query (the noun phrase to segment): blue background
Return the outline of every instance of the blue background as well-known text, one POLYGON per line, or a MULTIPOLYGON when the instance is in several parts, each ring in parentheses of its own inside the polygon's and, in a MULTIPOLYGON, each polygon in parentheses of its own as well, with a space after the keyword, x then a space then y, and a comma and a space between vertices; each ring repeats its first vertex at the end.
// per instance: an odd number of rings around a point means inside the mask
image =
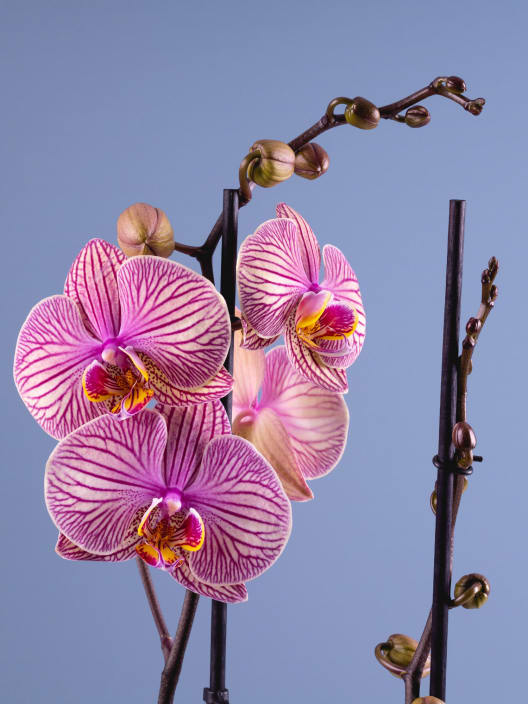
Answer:
MULTIPOLYGON (((519 2, 312 2, 160 2, 3 1, 0 28, 1 79, 2 259, 3 474, 2 645, 1 700, 11 703, 155 702, 162 662, 157 640, 134 564, 76 564, 58 559, 53 550, 57 534, 46 512, 42 492, 44 463, 55 442, 36 425, 17 396, 10 373, 17 332, 34 302, 60 291, 69 266, 89 236, 99 235, 113 242, 118 213, 135 201, 147 201, 166 210, 180 241, 200 244, 218 215, 223 188, 235 186, 239 162, 256 138, 290 139, 317 120, 335 95, 362 95, 381 105, 403 97, 439 75, 459 74, 469 83, 468 95, 488 99, 483 114, 476 119, 451 102, 434 96, 426 102, 433 120, 421 131, 386 121, 370 133, 344 126, 318 138, 332 158, 329 173, 314 183, 296 177, 274 189, 260 190, 240 215, 240 239, 273 214, 275 203, 284 200, 304 214, 323 243, 334 243, 344 251, 359 275, 368 317, 368 337, 361 357, 349 371, 350 436, 346 453, 334 474, 313 484, 315 501, 294 507, 294 531, 284 554, 274 567, 249 586, 250 602, 229 609, 228 685, 232 703, 403 702, 403 686, 379 666, 373 656, 374 645, 396 631, 419 637, 431 600, 434 519, 428 505, 434 474, 431 458, 436 450, 448 200, 468 199, 463 319, 477 312, 481 271, 492 254, 500 258, 500 297, 479 341, 470 383, 469 416, 486 462, 477 468, 465 497, 457 529, 454 578, 475 570, 487 575, 493 587, 488 604, 478 612, 459 609, 451 614, 448 678, 448 701, 489 704, 522 695, 526 640, 526 462, 525 458, 526 334, 526 8, 519 2)), ((208 678, 209 604, 201 600, 176 700, 199 703, 208 678)), ((183 591, 161 572, 154 576, 171 628, 175 628, 183 591)))

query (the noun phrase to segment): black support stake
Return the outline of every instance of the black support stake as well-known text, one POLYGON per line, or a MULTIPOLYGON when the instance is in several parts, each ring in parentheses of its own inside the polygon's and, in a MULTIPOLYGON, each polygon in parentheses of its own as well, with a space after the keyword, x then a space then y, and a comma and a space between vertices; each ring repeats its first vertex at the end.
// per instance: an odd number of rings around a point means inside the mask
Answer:
MULTIPOLYGON (((220 291, 226 301, 230 316, 233 318, 235 309, 237 241, 239 200, 237 189, 225 189, 223 199, 221 271, 221 282, 220 291)), ((211 612, 210 686, 203 691, 203 699, 206 704, 229 704, 229 693, 225 685, 226 641, 227 613, 227 604, 213 600, 211 612)), ((224 363, 227 371, 233 374, 233 344, 224 363)), ((222 401, 231 421, 232 394, 228 394, 222 401)))
POLYGON ((446 677, 448 618, 451 582, 452 556, 452 515, 454 480, 453 466, 454 458, 454 448, 452 444, 452 429, 456 422, 457 379, 458 371, 460 310, 462 282, 465 213, 465 200, 450 200, 444 319, 438 455, 435 459, 438 469, 436 491, 437 495, 432 620, 430 695, 446 701, 446 677))

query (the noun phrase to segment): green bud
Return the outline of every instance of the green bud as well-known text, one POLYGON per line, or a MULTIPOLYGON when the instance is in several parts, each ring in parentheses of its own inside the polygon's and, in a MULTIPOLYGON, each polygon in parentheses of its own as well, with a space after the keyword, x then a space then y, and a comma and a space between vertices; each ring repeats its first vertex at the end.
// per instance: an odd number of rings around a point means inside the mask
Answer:
POLYGON ((136 203, 122 212, 117 221, 117 234, 118 244, 126 256, 131 257, 141 255, 153 255, 168 258, 174 250, 174 233, 171 225, 165 213, 161 210, 145 203, 136 203))
POLYGON ((405 668, 410 665, 418 644, 416 640, 403 634, 392 634, 387 640, 388 647, 387 650, 387 655, 390 661, 397 665, 401 666, 405 668))
POLYGON ((462 577, 456 584, 454 590, 455 600, 459 597, 467 590, 476 583, 480 584, 481 588, 468 602, 461 604, 465 609, 478 609, 486 603, 490 592, 490 585, 487 579, 483 575, 476 573, 472 573, 462 577))
POLYGON ((274 140, 260 140, 252 145, 249 154, 256 152, 261 156, 250 162, 247 171, 247 177, 261 187, 271 187, 287 179, 294 173, 295 163, 295 153, 288 144, 274 140))
POLYGON ((295 155, 295 174, 311 180, 315 179, 322 175, 328 170, 329 164, 329 158, 327 152, 318 144, 314 142, 310 142, 302 147, 295 155))
POLYGON ((378 108, 371 102, 361 97, 356 97, 346 106, 344 114, 347 122, 352 125, 361 129, 369 130, 377 127, 380 120, 380 113, 378 108))

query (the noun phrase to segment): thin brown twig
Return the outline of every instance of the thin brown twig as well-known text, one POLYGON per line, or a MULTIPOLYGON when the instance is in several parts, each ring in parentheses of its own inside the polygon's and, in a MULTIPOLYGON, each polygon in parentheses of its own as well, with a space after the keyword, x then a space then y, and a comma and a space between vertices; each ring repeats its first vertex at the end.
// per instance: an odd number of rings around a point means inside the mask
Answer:
POLYGON ((140 557, 137 557, 136 560, 141 579, 150 609, 160 638, 160 642, 165 661, 167 661, 173 642, 168 630, 155 590, 149 571, 148 567, 140 557))

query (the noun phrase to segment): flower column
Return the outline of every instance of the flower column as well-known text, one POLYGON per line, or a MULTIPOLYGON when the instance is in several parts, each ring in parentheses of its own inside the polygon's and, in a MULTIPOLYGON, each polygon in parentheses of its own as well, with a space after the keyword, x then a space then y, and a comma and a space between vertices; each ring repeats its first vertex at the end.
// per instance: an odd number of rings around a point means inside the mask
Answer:
MULTIPOLYGON (((230 316, 233 320, 235 310, 237 243, 239 199, 238 189, 224 189, 223 200, 222 234, 221 275, 220 291, 226 302, 230 316)), ((229 704, 229 693, 225 686, 226 633, 227 613, 227 604, 213 599, 211 613, 210 682, 208 688, 204 688, 203 699, 206 704, 229 704)), ((232 392, 221 400, 224 405, 230 421, 232 421, 232 392)), ((225 366, 229 374, 233 374, 233 340, 225 362, 225 366)))

